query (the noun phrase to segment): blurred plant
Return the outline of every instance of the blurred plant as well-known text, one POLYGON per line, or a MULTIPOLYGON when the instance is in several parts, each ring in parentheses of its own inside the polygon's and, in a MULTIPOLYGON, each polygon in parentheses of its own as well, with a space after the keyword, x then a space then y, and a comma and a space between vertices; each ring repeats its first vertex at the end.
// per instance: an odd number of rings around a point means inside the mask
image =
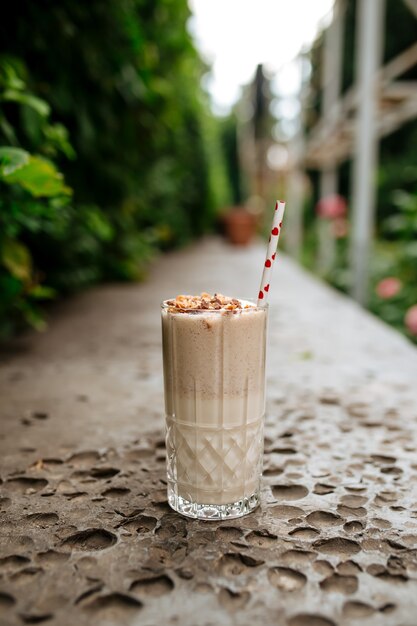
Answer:
MULTIPOLYGON (((190 14, 186 0, 105 0, 92 0, 87 3, 77 3, 67 0, 49 4, 48 11, 40 11, 37 4, 26 0, 18 7, 11 4, 6 25, 0 25, 0 40, 5 48, 22 57, 30 67, 31 84, 50 104, 54 112, 69 130, 77 159, 65 165, 67 181, 75 189, 78 203, 98 204, 112 222, 121 223, 120 212, 127 217, 129 233, 156 226, 165 232, 164 247, 181 245, 212 227, 217 209, 229 199, 217 127, 213 127, 207 99, 198 84, 204 69, 185 26, 190 14)), ((120 266, 116 262, 113 277, 118 279, 120 266)))
MULTIPOLYGON (((44 313, 40 305, 42 301, 102 279, 110 272, 126 279, 142 279, 144 264, 153 256, 156 239, 150 229, 139 233, 128 216, 113 223, 97 205, 74 205, 71 201, 72 193, 53 161, 15 146, 0 146, 0 290, 1 294, 0 317, 0 338, 10 335, 25 322, 40 330, 45 327, 44 313), (114 241, 116 231, 118 235, 117 245, 114 241)), ((75 155, 63 125, 50 124, 51 111, 47 103, 28 92, 26 85, 16 72, 25 73, 21 62, 8 58, 0 61, 0 139, 11 141, 16 144, 20 142, 18 134, 10 122, 18 112, 27 119, 29 114, 21 111, 26 107, 35 106, 37 134, 30 131, 26 133, 18 126, 22 140, 32 145, 40 153, 55 155, 62 153, 71 158, 75 155), (16 89, 12 100, 9 85, 16 89)))
POLYGON ((397 295, 401 291, 402 287, 402 282, 398 278, 392 277, 387 277, 378 282, 376 286, 375 291, 378 297, 382 299, 390 299, 397 295))
POLYGON ((348 236, 349 232, 349 224, 348 220, 342 217, 334 219, 331 225, 331 233, 335 239, 342 239, 348 236))
MULTIPOLYGON (((414 330, 415 310, 417 303, 417 193, 411 193, 403 191, 396 191, 392 195, 391 215, 383 221, 381 228, 381 237, 377 240, 373 268, 375 290, 370 303, 371 310, 411 338, 417 340, 414 330)), ((417 172, 414 179, 417 181, 417 172)))
POLYGON ((47 103, 28 92, 26 85, 18 73, 19 63, 11 58, 0 58, 0 139, 15 145, 0 146, 0 290, 1 294, 0 315, 0 337, 8 334, 23 321, 40 329, 45 323, 37 302, 53 297, 56 291, 49 286, 41 284, 42 275, 34 263, 30 248, 25 240, 25 234, 38 232, 45 220, 60 220, 59 210, 70 202, 71 191, 53 162, 40 155, 34 155, 19 147, 19 138, 11 122, 17 110, 30 110, 37 119, 37 127, 45 152, 52 155, 62 151, 72 155, 66 134, 61 127, 57 133, 55 126, 49 123, 50 110, 47 103))
POLYGON ((316 206, 316 211, 318 216, 325 219, 337 219, 344 218, 347 213, 347 204, 345 198, 337 194, 333 194, 325 197, 319 200, 316 206))
POLYGON ((231 186, 232 198, 231 198, 233 205, 239 205, 243 203, 244 199, 247 195, 247 191, 245 187, 245 181, 241 169, 239 153, 237 120, 236 113, 233 112, 222 120, 221 125, 221 139, 226 161, 227 170, 231 186))
POLYGON ((2 240, 0 333, 7 335, 24 319, 40 327, 43 320, 34 299, 66 292, 103 279, 142 279, 148 262, 159 248, 178 246, 212 228, 219 207, 229 202, 228 181, 219 139, 219 127, 210 112, 208 101, 199 84, 204 69, 185 26, 190 14, 186 0, 105 0, 93 0, 86 4, 63 0, 42 11, 38 4, 27 1, 9 5, 7 20, 0 21, 0 114, 1 175, 0 180, 0 228, 2 240), (58 169, 65 172, 66 185, 58 169), (74 201, 69 190, 74 188, 74 201))
POLYGON ((406 313, 405 318, 405 325, 407 329, 413 336, 417 338, 417 304, 409 308, 406 313))
MULTIPOLYGON (((385 220, 382 226, 382 233, 386 235, 391 239, 400 239, 408 244, 416 242, 417 236, 417 194, 397 190, 392 194, 393 204, 397 208, 397 212, 393 214, 385 220)), ((406 252, 410 254, 417 259, 417 250, 413 245, 410 249, 409 245, 406 252)), ((414 170, 415 181, 417 182, 417 170, 414 170)))

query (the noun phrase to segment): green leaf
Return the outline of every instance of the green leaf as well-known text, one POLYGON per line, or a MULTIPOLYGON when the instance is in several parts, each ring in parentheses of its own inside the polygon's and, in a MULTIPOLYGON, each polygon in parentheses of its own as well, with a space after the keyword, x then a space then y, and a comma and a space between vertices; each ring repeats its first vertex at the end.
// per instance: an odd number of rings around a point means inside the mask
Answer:
POLYGON ((28 152, 19 148, 9 147, 0 147, 0 177, 4 177, 8 176, 12 174, 17 170, 28 164, 30 156, 28 152))
POLYGON ((6 119, 4 116, 0 115, 0 130, 3 134, 5 139, 6 139, 7 143, 14 145, 18 143, 16 137, 15 129, 13 127, 6 119))
POLYGON ((43 285, 36 285, 29 291, 29 295, 37 299, 53 299, 56 295, 56 290, 50 287, 43 285))
POLYGON ((96 207, 92 207, 87 209, 86 214, 86 223, 91 232, 101 240, 104 241, 110 241, 113 237, 114 233, 111 224, 104 214, 96 207))
POLYGON ((4 91, 1 99, 5 101, 14 102, 28 106, 33 109, 43 117, 48 117, 50 113, 50 106, 43 100, 35 96, 28 94, 24 92, 12 89, 8 89, 4 91))
POLYGON ((18 184, 31 193, 33 196, 38 197, 42 196, 49 197, 60 195, 71 195, 71 189, 65 185, 62 174, 58 172, 53 163, 40 157, 33 156, 29 156, 29 162, 19 169, 17 169, 12 173, 3 177, 4 182, 11 184, 18 184))
POLYGON ((411 260, 415 261, 417 258, 417 241, 413 241, 404 245, 404 252, 407 257, 411 260))
POLYGON ((47 125, 43 128, 43 132, 50 145, 46 146, 50 154, 55 154, 57 150, 61 151, 68 159, 74 159, 76 155, 75 151, 69 140, 68 130, 61 124, 56 123, 52 125, 47 125))
POLYGON ((32 262, 30 252, 23 244, 11 239, 6 239, 2 241, 0 250, 1 260, 4 265, 14 277, 24 282, 30 280, 32 271, 32 262))

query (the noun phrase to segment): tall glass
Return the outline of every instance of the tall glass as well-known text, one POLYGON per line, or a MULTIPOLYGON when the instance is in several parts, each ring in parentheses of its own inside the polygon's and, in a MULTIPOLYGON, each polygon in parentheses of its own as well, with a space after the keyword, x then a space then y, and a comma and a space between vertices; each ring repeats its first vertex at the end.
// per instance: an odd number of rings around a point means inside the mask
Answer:
POLYGON ((267 305, 259 306, 247 300, 251 307, 232 311, 220 310, 204 310, 180 312, 169 307, 165 301, 162 305, 162 323, 166 426, 168 502, 175 511, 190 517, 202 519, 223 519, 243 516, 256 508, 260 500, 260 482, 262 471, 263 443, 263 428, 265 409, 265 365, 267 305))

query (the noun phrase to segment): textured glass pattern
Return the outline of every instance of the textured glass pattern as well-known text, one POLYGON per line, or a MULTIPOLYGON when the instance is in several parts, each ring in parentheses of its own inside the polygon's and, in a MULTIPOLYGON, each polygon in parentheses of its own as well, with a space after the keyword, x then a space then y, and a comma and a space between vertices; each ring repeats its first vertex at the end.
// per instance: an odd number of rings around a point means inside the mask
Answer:
POLYGON ((220 427, 209 428, 196 425, 178 425, 175 419, 167 417, 167 464, 168 480, 172 483, 176 482, 178 494, 188 500, 212 504, 233 502, 238 499, 249 496, 258 490, 262 459, 263 443, 263 419, 246 425, 228 429, 220 427))

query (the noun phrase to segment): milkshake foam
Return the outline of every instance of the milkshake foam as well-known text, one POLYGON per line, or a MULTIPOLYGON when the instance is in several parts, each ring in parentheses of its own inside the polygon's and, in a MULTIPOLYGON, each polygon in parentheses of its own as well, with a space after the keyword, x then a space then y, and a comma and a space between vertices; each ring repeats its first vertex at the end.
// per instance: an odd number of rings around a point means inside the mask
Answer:
POLYGON ((168 476, 169 488, 187 501, 203 504, 225 505, 247 498, 259 491, 263 448, 265 342, 267 310, 248 301, 229 298, 219 295, 202 294, 201 296, 184 296, 164 302, 162 311, 165 399, 167 434, 168 476))

